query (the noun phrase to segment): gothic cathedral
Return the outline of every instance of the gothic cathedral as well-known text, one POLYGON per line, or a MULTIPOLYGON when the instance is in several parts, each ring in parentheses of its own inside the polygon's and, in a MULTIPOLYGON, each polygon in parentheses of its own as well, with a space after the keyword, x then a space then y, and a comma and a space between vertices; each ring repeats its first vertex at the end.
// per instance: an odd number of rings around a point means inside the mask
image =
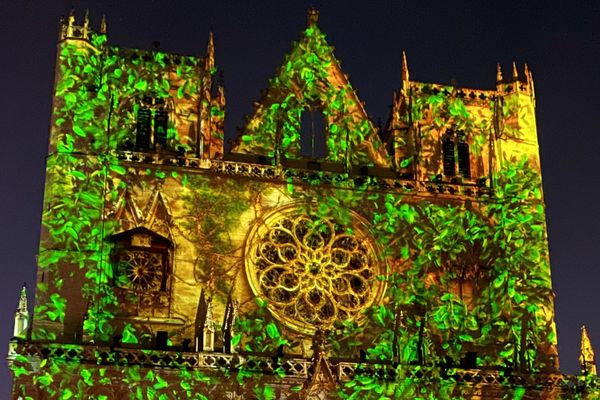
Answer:
POLYGON ((236 141, 224 147, 225 91, 217 77, 212 33, 203 58, 111 46, 104 21, 93 31, 87 17, 79 24, 72 14, 60 24, 34 312, 29 316, 25 289, 21 296, 8 358, 13 378, 12 399, 278 399, 590 399, 599 397, 594 354, 585 328, 582 334, 581 376, 560 374, 535 115, 535 87, 528 66, 504 75, 498 67, 496 88, 477 90, 411 80, 405 55, 388 122, 380 128, 371 121, 318 25, 318 12, 310 10, 306 28, 271 79, 236 141))

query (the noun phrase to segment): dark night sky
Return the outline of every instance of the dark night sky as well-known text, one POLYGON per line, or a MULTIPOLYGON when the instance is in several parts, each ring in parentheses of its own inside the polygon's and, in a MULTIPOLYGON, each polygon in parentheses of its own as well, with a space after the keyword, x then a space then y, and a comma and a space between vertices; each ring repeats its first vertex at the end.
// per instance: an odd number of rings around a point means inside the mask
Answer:
MULTIPOLYGON (((212 1, 54 1, 4 0, 0 6, 0 35, 2 42, 0 85, 4 94, 0 99, 0 269, 0 318, 6 322, 0 332, 0 346, 6 346, 12 333, 13 315, 22 282, 34 288, 46 151, 58 21, 74 5, 79 19, 89 7, 93 27, 97 29, 102 13, 107 14, 109 42, 126 47, 151 48, 152 41, 160 40, 162 51, 203 55, 210 27, 215 31, 217 64, 223 71, 228 102, 226 132, 232 138, 259 94, 305 26, 307 8, 313 4, 322 10, 319 25, 336 49, 336 55, 374 120, 387 119, 393 91, 400 86, 401 50, 406 50, 412 80, 455 84, 475 88, 494 88, 496 63, 500 62, 507 77, 514 59, 521 69, 526 61, 533 73, 537 97, 537 116, 546 201, 561 362, 563 372, 576 373, 580 326, 587 324, 596 347, 600 351, 600 264, 595 253, 600 245, 600 214, 598 166, 600 143, 600 2, 561 2, 559 8, 546 1, 471 1, 430 1, 426 2, 384 1, 212 1)), ((9 377, 4 362, 0 366, 0 398, 9 392, 9 377)))

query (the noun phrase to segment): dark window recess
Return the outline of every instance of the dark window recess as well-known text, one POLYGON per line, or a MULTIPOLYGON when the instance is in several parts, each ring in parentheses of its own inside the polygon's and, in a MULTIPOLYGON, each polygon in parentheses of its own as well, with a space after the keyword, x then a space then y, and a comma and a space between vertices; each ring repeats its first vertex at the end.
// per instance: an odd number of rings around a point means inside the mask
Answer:
POLYGON ((470 161, 469 146, 464 136, 458 138, 457 145, 458 164, 459 174, 463 177, 470 178, 471 174, 470 167, 470 161))
POLYGON ((325 117, 322 112, 315 110, 303 110, 301 117, 301 135, 300 139, 301 151, 301 156, 313 158, 324 158, 326 154, 325 136, 325 117))
POLYGON ((442 144, 443 168, 444 175, 448 176, 452 176, 456 175, 455 147, 454 139, 450 135, 444 136, 442 144))
POLYGON ((168 115, 166 109, 159 109, 155 112, 154 125, 154 141, 155 145, 159 145, 164 148, 167 142, 168 115))
POLYGON ((151 140, 151 110, 146 107, 139 107, 137 115, 137 124, 136 139, 135 144, 137 149, 141 149, 145 150, 150 148, 151 140))

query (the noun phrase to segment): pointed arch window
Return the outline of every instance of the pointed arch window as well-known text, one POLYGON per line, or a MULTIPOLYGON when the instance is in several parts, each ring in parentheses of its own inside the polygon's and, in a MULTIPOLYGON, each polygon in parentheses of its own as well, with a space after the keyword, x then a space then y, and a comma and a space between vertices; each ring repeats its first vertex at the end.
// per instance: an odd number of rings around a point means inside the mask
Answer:
POLYGON ((326 157, 326 118, 321 109, 313 109, 309 108, 302 111, 301 118, 300 136, 301 156, 311 158, 320 159, 326 157))
POLYGON ((449 177, 460 176, 464 178, 471 178, 470 153, 469 143, 463 130, 458 130, 450 129, 442 136, 442 151, 443 171, 444 175, 449 177))

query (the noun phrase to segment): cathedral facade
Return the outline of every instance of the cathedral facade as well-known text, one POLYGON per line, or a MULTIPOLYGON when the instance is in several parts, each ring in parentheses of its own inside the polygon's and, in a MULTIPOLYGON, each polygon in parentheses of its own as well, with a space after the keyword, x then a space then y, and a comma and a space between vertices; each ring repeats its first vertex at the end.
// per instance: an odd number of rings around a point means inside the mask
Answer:
POLYGON ((14 399, 506 399, 588 399, 597 396, 594 357, 586 331, 581 377, 565 376, 559 370, 543 195, 536 126, 534 83, 527 66, 504 77, 498 67, 496 88, 480 90, 411 81, 406 56, 389 120, 383 128, 372 123, 318 26, 318 12, 309 11, 307 26, 268 85, 231 149, 224 148, 225 91, 217 78, 212 34, 203 58, 110 46, 104 20, 97 32, 71 15, 61 23, 53 101, 34 313, 30 320, 25 301, 21 301, 9 353, 14 399))

